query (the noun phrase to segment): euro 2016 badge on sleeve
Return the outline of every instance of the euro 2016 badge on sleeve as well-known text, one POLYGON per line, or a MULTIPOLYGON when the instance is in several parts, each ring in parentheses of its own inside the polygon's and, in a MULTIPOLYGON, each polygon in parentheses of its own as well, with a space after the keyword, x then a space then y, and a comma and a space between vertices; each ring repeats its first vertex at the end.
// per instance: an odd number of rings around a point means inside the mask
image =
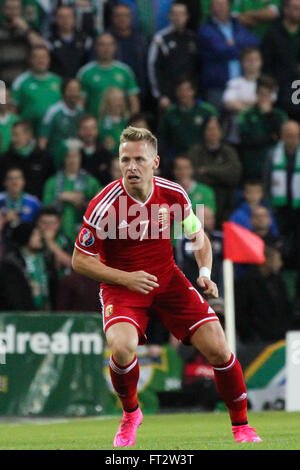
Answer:
POLYGON ((85 247, 89 247, 94 244, 95 240, 95 238, 93 234, 89 229, 85 228, 83 228, 80 232, 79 237, 79 241, 81 245, 85 247))
POLYGON ((111 304, 109 305, 107 305, 105 309, 105 317, 108 317, 112 315, 113 313, 113 305, 111 304))

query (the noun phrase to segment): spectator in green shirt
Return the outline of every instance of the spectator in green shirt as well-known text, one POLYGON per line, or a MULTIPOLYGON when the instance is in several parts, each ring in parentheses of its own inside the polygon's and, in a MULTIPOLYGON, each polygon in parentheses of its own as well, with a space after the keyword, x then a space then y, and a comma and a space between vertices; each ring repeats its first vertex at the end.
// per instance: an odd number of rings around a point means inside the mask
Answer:
POLYGON ((130 67, 123 63, 115 60, 116 50, 116 39, 109 33, 103 33, 95 40, 95 48, 97 60, 90 62, 81 68, 78 73, 78 77, 81 82, 86 99, 86 111, 97 117, 104 92, 108 87, 115 86, 120 87, 124 92, 129 102, 129 107, 132 114, 138 112, 140 107, 139 96, 139 89, 134 75, 130 67))
POLYGON ((217 112, 215 108, 208 103, 201 101, 197 101, 196 92, 196 86, 191 79, 184 79, 177 84, 176 88, 177 104, 171 105, 161 118, 159 125, 158 132, 163 151, 160 153, 167 153, 171 156, 188 151, 194 145, 200 142, 204 123, 209 116, 216 116, 217 112))
POLYGON ((48 49, 44 46, 36 46, 32 48, 29 59, 30 69, 19 76, 12 82, 12 98, 22 119, 29 121, 32 125, 36 136, 39 131, 42 119, 50 106, 61 99, 61 78, 49 71, 50 61, 50 55, 48 49))
POLYGON ((124 128, 126 127, 129 115, 125 96, 123 90, 117 87, 110 87, 104 92, 101 106, 99 112, 99 137, 105 149, 111 152, 114 156, 118 156, 120 136, 124 128))
POLYGON ((14 113, 10 112, 9 97, 10 93, 7 88, 6 95, 5 104, 0 104, 0 156, 5 153, 9 149, 11 142, 12 132, 12 128, 14 124, 20 120, 19 116, 14 113))
POLYGON ((81 168, 81 155, 79 142, 73 140, 68 142, 65 150, 64 169, 59 171, 47 181, 44 188, 43 199, 44 205, 55 207, 60 213, 62 217, 62 233, 73 242, 75 242, 76 236, 82 222, 82 218, 88 202, 101 188, 98 181, 91 175, 81 168))
POLYGON ((236 17, 241 24, 246 27, 253 30, 256 34, 262 38, 269 25, 279 17, 281 0, 233 0, 231 8, 232 15, 236 17))
POLYGON ((43 119, 40 131, 39 145, 43 149, 47 147, 50 155, 54 160, 56 169, 63 168, 63 162, 59 158, 59 144, 64 140, 71 138, 75 138, 77 135, 77 131, 79 118, 83 113, 83 108, 80 103, 81 97, 81 85, 78 79, 72 78, 64 81, 61 89, 63 98, 49 108, 43 119))
POLYGON ((272 77, 266 76, 261 76, 257 81, 257 90, 256 88, 257 103, 253 106, 238 115, 238 125, 241 142, 241 154, 243 169, 243 179, 255 178, 262 179, 266 161, 268 154, 279 140, 280 136, 281 126, 287 119, 287 115, 282 110, 273 107, 276 96, 277 86, 275 81, 272 77))

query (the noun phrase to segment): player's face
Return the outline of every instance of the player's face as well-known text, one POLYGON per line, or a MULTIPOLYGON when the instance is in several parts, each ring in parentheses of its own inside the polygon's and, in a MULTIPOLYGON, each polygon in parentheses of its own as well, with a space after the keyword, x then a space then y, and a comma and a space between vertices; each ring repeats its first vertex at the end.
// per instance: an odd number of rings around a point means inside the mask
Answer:
POLYGON ((153 147, 143 140, 139 142, 126 142, 120 145, 119 159, 120 163, 120 168, 126 184, 127 188, 138 188, 140 189, 147 186, 152 181, 154 170, 159 166, 159 159, 153 147))

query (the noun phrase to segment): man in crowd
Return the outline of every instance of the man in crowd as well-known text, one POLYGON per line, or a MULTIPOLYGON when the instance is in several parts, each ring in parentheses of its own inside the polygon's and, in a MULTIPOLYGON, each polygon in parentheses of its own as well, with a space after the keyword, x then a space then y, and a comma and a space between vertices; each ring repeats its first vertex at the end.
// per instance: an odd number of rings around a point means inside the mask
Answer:
POLYGON ((27 121, 17 121, 12 128, 12 145, 8 152, 1 157, 1 182, 3 186, 3 177, 6 171, 13 166, 20 167, 24 173, 26 183, 25 190, 29 193, 41 198, 44 184, 47 178, 49 178, 54 171, 53 163, 45 151, 39 148, 35 139, 34 138, 31 126, 27 121))
POLYGON ((132 11, 128 5, 120 3, 112 7, 110 30, 116 41, 117 47, 116 58, 130 67, 134 73, 141 92, 141 98, 145 100, 148 90, 147 67, 148 39, 144 34, 133 27, 133 22, 132 11))
POLYGON ((110 180, 110 173, 109 168, 113 157, 111 153, 103 147, 99 140, 99 127, 96 118, 90 114, 85 114, 79 119, 78 130, 78 137, 80 140, 81 146, 80 150, 82 158, 82 168, 84 169, 96 178, 103 185, 107 184, 110 180))
POLYGON ((287 115, 280 109, 273 106, 276 99, 277 85, 273 78, 268 76, 261 76, 257 81, 257 86, 256 91, 257 101, 255 105, 240 113, 238 117, 238 125, 240 137, 241 156, 243 167, 243 179, 256 178, 263 179, 264 170, 268 153, 273 148, 280 138, 280 132, 281 126, 287 119, 287 115))
POLYGON ((9 228, 15 227, 22 223, 29 223, 35 221, 41 209, 41 202, 34 196, 24 192, 25 184, 25 178, 22 169, 17 167, 11 167, 6 173, 4 183, 5 191, 0 193, 0 209, 4 215, 6 223, 9 228))
POLYGON ((43 250, 43 244, 40 232, 33 224, 21 224, 14 230, 12 238, 16 247, 6 255, 3 260, 0 269, 0 277, 2 288, 0 292, 0 310, 25 311, 46 311, 50 309, 51 305, 51 298, 49 280, 49 274, 51 267, 47 266, 43 250))
POLYGON ((70 4, 59 6, 55 13, 55 20, 53 28, 53 32, 49 35, 47 42, 51 55, 51 70, 56 74, 65 78, 74 77, 78 71, 90 58, 93 43, 91 38, 81 31, 76 29, 76 23, 75 12, 70 4))
POLYGON ((264 72, 274 77, 277 82, 280 89, 283 87, 290 87, 295 75, 297 74, 297 68, 300 49, 300 0, 283 0, 282 5, 282 14, 269 29, 266 33, 262 46, 264 61, 264 72))
POLYGON ((240 62, 240 58, 242 51, 245 47, 255 46, 259 46, 259 39, 230 15, 230 4, 229 0, 212 0, 210 5, 211 15, 205 23, 199 28, 199 49, 202 60, 202 85, 205 99, 218 107, 224 90, 228 80, 238 77, 241 73, 240 62))
POLYGON ((12 98, 13 102, 16 106, 18 112, 22 118, 30 122, 36 135, 38 134, 42 119, 50 106, 61 99, 61 85, 62 81, 60 77, 49 71, 50 63, 50 55, 46 46, 36 46, 32 48, 29 58, 30 69, 17 77, 12 84, 12 98))
POLYGON ((246 47, 241 54, 241 61, 242 75, 228 81, 222 98, 224 108, 228 115, 229 127, 226 139, 230 143, 239 145, 240 139, 238 129, 237 118, 237 114, 248 109, 255 104, 257 98, 256 93, 257 80, 261 74, 262 64, 262 56, 259 48, 255 47, 246 47))
POLYGON ((178 82, 175 87, 177 100, 173 105, 169 107, 161 117, 159 124, 158 131, 161 141, 161 148, 164 154, 168 155, 172 158, 174 155, 186 152, 194 145, 201 141, 204 124, 209 117, 218 115, 216 109, 210 104, 197 99, 196 95, 197 91, 196 84, 188 78, 178 82))
POLYGON ((62 217, 62 233, 72 241, 75 239, 77 230, 81 222, 82 216, 88 200, 92 198, 99 190, 99 183, 96 179, 81 168, 81 158, 79 142, 75 141, 66 142, 64 161, 64 168, 58 172, 45 183, 43 195, 43 202, 45 206, 53 206, 58 210, 62 217))
POLYGON ((39 134, 40 135, 39 142, 40 147, 44 149, 47 147, 50 157, 52 158, 57 169, 62 168, 64 162, 60 160, 60 145, 62 141, 71 138, 75 138, 77 135, 78 122, 80 117, 83 113, 83 108, 81 104, 81 85, 78 79, 72 78, 64 81, 61 88, 62 96, 62 100, 49 107, 47 112, 43 118, 39 134))
POLYGON ((99 114, 99 109, 104 91, 111 86, 115 86, 121 88, 124 92, 129 101, 130 112, 135 113, 139 111, 140 104, 139 97, 139 89, 132 71, 126 64, 115 60, 116 48, 116 39, 109 33, 102 33, 95 41, 96 60, 88 63, 79 70, 78 77, 81 82, 83 91, 86 97, 86 111, 93 114, 97 118, 99 114))
POLYGON ((292 327, 292 318, 290 304, 285 284, 280 275, 280 270, 282 267, 282 258, 279 250, 271 246, 266 246, 265 252, 266 260, 263 265, 251 265, 236 283, 235 295, 236 315, 237 331, 240 339, 243 343, 256 342, 266 342, 271 343, 285 338, 285 334, 292 327))
POLYGON ((0 102, 0 157, 9 149, 11 142, 12 127, 16 122, 20 120, 19 116, 11 111, 10 106, 10 91, 6 88, 5 97, 5 103, 1 104, 0 102))
POLYGON ((187 28, 188 17, 189 18, 187 9, 185 5, 180 3, 175 3, 171 6, 169 15, 170 21, 170 26, 156 33, 150 46, 148 60, 148 74, 150 82, 152 95, 158 102, 161 108, 166 108, 176 101, 176 92, 175 88, 176 80, 180 80, 183 76, 190 78, 197 83, 199 64, 197 42, 197 37, 195 33, 187 28))
POLYGON ((251 219, 252 212, 254 208, 258 207, 263 206, 268 210, 271 220, 271 231, 273 235, 278 235, 278 229, 272 209, 268 206, 266 202, 266 198, 264 194, 264 185, 262 181, 258 180, 248 180, 244 182, 243 191, 243 199, 230 216, 229 220, 242 226, 248 229, 248 230, 252 230, 251 219))
POLYGON ((220 123, 216 117, 211 117, 204 123, 203 136, 203 142, 192 147, 188 153, 188 155, 193 162, 195 170, 195 176, 196 180, 213 188, 216 196, 216 228, 220 229, 223 221, 227 220, 229 215, 232 211, 233 205, 234 192, 239 183, 241 175, 241 166, 238 155, 233 147, 223 142, 223 135, 220 123))
POLYGON ((2 13, 2 17, 0 21, 0 39, 1 61, 1 79, 4 80, 7 85, 11 85, 12 81, 26 69, 28 53, 31 47, 44 42, 40 35, 30 27, 30 25, 23 16, 21 0, 4 0, 1 5, 2 13))
MULTIPOLYGON (((282 126, 281 135, 281 139, 271 154, 267 163, 266 180, 270 202, 275 212, 281 234, 285 239, 290 248, 289 265, 298 272, 297 288, 297 299, 300 299, 300 127, 298 123, 293 121, 288 121, 282 126)), ((299 309, 299 300, 296 301, 299 309)))

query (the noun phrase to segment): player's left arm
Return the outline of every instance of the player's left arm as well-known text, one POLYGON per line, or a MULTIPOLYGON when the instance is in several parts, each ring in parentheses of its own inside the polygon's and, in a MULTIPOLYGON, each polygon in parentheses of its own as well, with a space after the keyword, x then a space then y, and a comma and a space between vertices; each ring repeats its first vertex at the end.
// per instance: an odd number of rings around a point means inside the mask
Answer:
POLYGON ((218 298, 218 289, 216 284, 211 279, 212 260, 213 260, 211 243, 204 231, 201 223, 192 210, 189 215, 183 222, 184 231, 187 237, 192 241, 195 259, 199 268, 199 276, 197 279, 197 283, 201 288, 205 289, 204 292, 208 297, 214 298, 218 298))

